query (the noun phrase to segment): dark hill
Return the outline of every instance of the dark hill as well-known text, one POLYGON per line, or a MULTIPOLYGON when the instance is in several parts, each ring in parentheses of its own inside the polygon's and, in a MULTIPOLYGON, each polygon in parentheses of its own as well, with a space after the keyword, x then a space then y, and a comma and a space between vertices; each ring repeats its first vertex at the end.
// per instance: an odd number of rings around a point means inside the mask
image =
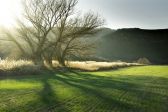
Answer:
MULTIPOLYGON (((100 30, 96 35, 94 35, 93 41, 95 38, 97 42, 98 40, 98 43, 96 51, 96 56, 92 57, 91 59, 95 58, 95 57, 102 60, 116 61, 117 60, 132 62, 144 57, 151 61, 152 63, 157 64, 168 64, 168 29, 149 30, 136 28, 131 28, 114 30, 107 28, 102 28, 101 32, 100 30)), ((11 52, 10 49, 14 48, 11 46, 6 46, 1 44, 3 43, 0 43, 0 56, 1 58, 5 58, 9 53, 7 52, 11 52), (4 46, 6 47, 1 47, 4 46)))
MULTIPOLYGON (((159 64, 168 64, 168 29, 150 30, 141 29, 135 28, 130 28, 128 29, 120 29, 115 31, 113 30, 101 36, 100 43, 102 43, 98 46, 97 51, 97 56, 100 57, 104 58, 108 60, 115 60, 130 61, 130 62, 144 57, 149 59, 152 63, 159 64)), ((107 29, 102 29, 105 30, 107 29)))

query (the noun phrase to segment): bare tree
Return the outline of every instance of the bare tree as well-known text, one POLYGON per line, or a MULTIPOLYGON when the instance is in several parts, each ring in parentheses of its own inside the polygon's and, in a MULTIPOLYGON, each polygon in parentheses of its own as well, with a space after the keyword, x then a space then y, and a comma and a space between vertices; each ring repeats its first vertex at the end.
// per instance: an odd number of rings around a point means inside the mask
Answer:
MULTIPOLYGON (((90 38, 98 31, 99 31, 99 27, 101 27, 104 23, 104 22, 98 15, 94 15, 94 13, 88 13, 83 16, 85 17, 77 17, 72 19, 68 19, 68 21, 67 22, 61 21, 61 23, 59 27, 58 26, 59 32, 58 30, 59 34, 61 31, 61 35, 58 37, 59 39, 56 44, 56 57, 60 64, 64 66, 65 66, 65 60, 67 60, 68 62, 69 57, 79 57, 88 56, 92 54, 93 54, 93 48, 95 48, 95 44, 96 44, 94 40, 90 38)), ((56 31, 55 35, 56 37, 58 33, 56 31)))
POLYGON ((88 36, 93 34, 98 31, 98 28, 102 26, 104 22, 99 16, 89 13, 83 16, 84 17, 75 16, 75 7, 78 1, 76 0, 24 0, 23 3, 24 9, 23 20, 18 20, 18 28, 16 28, 16 32, 14 34, 9 32, 10 31, 6 31, 7 36, 9 40, 15 43, 23 55, 30 58, 37 64, 43 64, 44 60, 46 60, 51 66, 52 64, 52 59, 55 58, 58 60, 61 65, 65 66, 65 60, 68 60, 68 57, 73 56, 80 56, 84 55, 89 54, 91 48, 93 48, 93 44, 92 44, 85 40, 88 36))
POLYGON ((50 44, 51 38, 48 36, 51 30, 56 27, 58 23, 65 14, 69 11, 73 9, 77 2, 76 0, 25 0, 23 1, 24 5, 24 19, 26 20, 22 21, 18 20, 19 28, 17 28, 17 34, 14 35, 12 34, 8 31, 6 33, 9 39, 15 43, 23 54, 27 56, 27 55, 31 57, 35 63, 38 63, 43 61, 43 54, 47 49, 44 50, 44 47, 50 44))

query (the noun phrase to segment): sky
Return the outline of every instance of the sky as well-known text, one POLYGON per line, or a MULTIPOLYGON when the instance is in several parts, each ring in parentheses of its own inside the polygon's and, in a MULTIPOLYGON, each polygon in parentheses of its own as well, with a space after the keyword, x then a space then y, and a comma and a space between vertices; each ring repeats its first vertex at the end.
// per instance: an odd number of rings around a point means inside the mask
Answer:
MULTIPOLYGON (((134 28, 136 27, 146 29, 161 29, 168 28, 168 0, 79 0, 79 2, 77 6, 77 9, 81 12, 86 12, 91 11, 97 13, 101 16, 106 20, 105 27, 109 27, 113 29, 124 28, 134 28)), ((15 18, 21 14, 22 7, 21 9, 21 7, 20 0, 0 0, 0 25, 9 26, 15 24, 15 18)))

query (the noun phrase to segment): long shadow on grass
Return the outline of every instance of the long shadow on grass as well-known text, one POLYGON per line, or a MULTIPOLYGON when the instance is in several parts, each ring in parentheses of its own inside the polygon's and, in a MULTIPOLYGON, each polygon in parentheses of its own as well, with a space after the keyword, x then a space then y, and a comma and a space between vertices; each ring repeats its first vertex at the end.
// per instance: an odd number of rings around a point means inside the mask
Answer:
MULTIPOLYGON (((4 104, 8 106, 8 108, 4 108, 3 112, 4 111, 11 112, 18 111, 23 112, 21 111, 32 112, 53 112, 53 110, 56 110, 62 112, 68 112, 70 111, 61 104, 63 103, 59 100, 58 99, 57 95, 51 84, 49 80, 55 78, 51 75, 47 75, 47 73, 45 77, 45 75, 41 76, 34 76, 16 77, 10 77, 6 79, 16 80, 19 84, 19 82, 28 82, 32 83, 36 82, 39 83, 39 81, 42 85, 42 88, 24 89, 25 90, 15 89, 17 90, 11 89, 5 89, 1 90, 0 88, 0 91, 6 92, 6 95, 3 96, 7 98, 2 98, 5 100, 0 101, 0 112, 1 110, 1 103, 2 105, 4 104), (34 95, 39 98, 31 99, 28 103, 26 97, 29 97, 34 96, 34 95), (22 98, 26 100, 23 102, 24 101, 19 99, 22 98), (17 101, 16 103, 12 102, 12 100, 15 101, 15 100, 17 101), (12 93, 15 92, 15 94, 12 93), (11 92, 12 94, 12 95, 10 94, 11 92)), ((56 84, 55 86, 57 86, 56 84)))
MULTIPOLYGON (((70 72, 64 72, 50 73, 53 75, 32 76, 32 78, 26 77, 19 79, 17 77, 12 79, 25 82, 28 78, 28 82, 34 80, 43 84, 43 88, 37 92, 38 97, 40 98, 39 101, 29 102, 25 105, 22 105, 22 108, 30 108, 32 104, 32 110, 32 111, 47 112, 51 111, 52 112, 56 111, 61 112, 65 112, 69 111, 74 112, 74 111, 78 112, 79 109, 79 112, 98 112, 98 111, 102 112, 106 111, 107 112, 117 111, 126 112, 164 112, 168 112, 168 79, 159 77, 150 76, 129 76, 113 77, 93 75, 91 74, 72 71, 70 72), (56 90, 59 83, 57 82, 61 82, 63 89, 67 89, 68 87, 73 91, 75 96, 77 93, 76 99, 71 99, 73 100, 70 105, 72 107, 79 106, 80 108, 74 109, 70 110, 65 106, 62 102, 64 101, 57 100, 60 98, 57 95, 56 91, 61 91, 61 89, 56 90), (85 99, 80 99, 81 95, 85 99), (55 89, 53 89, 53 84, 54 86, 55 89)), ((14 107, 16 109, 20 107, 14 107)), ((25 109, 30 111, 31 109, 25 109)))
POLYGON ((168 86, 163 85, 159 82, 156 81, 166 82, 162 84, 167 84, 166 81, 168 81, 168 79, 164 78, 152 77, 141 76, 137 77, 131 76, 127 76, 127 78, 113 78, 100 76, 96 76, 89 74, 85 74, 72 71, 70 76, 69 73, 65 73, 61 72, 60 75, 56 75, 56 79, 65 83, 73 87, 78 89, 80 91, 85 95, 96 100, 87 101, 89 102, 86 105, 86 107, 83 103, 82 106, 87 110, 82 110, 85 111, 90 111, 86 109, 93 109, 93 112, 98 110, 115 111, 121 111, 121 110, 125 112, 134 111, 138 111, 143 112, 148 111, 152 112, 156 111, 160 112, 164 111, 168 111, 168 109, 166 105, 168 104, 167 100, 168 98, 166 89, 168 89, 168 86), (116 95, 110 94, 113 90, 117 90, 119 91, 116 95), (98 109, 94 111, 93 107, 88 108, 88 106, 92 106, 90 105, 94 105, 95 109, 98 109), (152 86, 156 83, 161 86, 158 87, 152 86), (102 102, 100 104, 96 103, 98 102, 102 102), (131 82, 130 79, 135 81, 131 82))
MULTIPOLYGON (((42 80, 41 80, 43 84, 43 88, 39 93, 40 98, 40 102, 44 103, 43 104, 43 107, 41 107, 36 111, 43 112, 48 112, 54 110, 58 110, 56 111, 60 110, 64 112, 68 112, 68 111, 64 106, 63 104, 62 106, 60 100, 59 102, 56 94, 56 93, 53 89, 48 80, 49 79, 44 79, 42 80)), ((55 86, 57 86, 56 84, 55 86)))

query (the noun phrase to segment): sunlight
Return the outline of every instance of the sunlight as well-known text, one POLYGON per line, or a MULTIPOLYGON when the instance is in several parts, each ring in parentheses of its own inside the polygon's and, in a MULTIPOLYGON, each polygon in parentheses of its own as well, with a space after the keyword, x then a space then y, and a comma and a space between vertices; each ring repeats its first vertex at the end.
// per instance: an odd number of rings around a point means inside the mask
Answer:
POLYGON ((18 15, 19 17, 19 15, 21 11, 21 7, 20 2, 22 0, 0 0, 0 26, 4 26, 9 27, 15 24, 15 19, 18 15))

